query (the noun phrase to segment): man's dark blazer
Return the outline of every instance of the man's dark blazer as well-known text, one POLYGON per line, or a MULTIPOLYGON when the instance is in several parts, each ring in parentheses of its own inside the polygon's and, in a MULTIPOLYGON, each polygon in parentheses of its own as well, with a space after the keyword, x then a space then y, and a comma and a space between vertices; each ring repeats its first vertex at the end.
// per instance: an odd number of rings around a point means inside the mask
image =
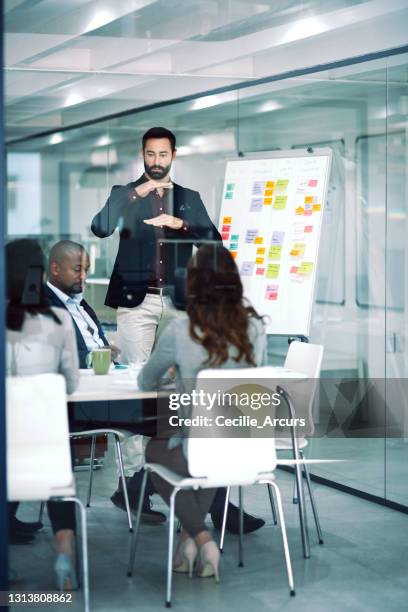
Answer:
MULTIPOLYGON (((88 350, 81 332, 74 319, 72 318, 75 330, 80 368, 87 368, 86 358, 89 351, 88 350)), ((95 312, 85 300, 81 300, 81 304, 86 312, 93 320, 97 326, 99 335, 103 341, 105 346, 109 346, 109 343, 105 336, 99 321, 95 312)), ((53 306, 60 307, 68 310, 65 305, 50 288, 46 284, 45 289, 45 293, 49 304, 53 306)))
MULTIPOLYGON (((108 288, 105 304, 111 307, 135 307, 144 300, 149 282, 155 270, 157 236, 153 226, 145 224, 144 220, 154 217, 149 197, 142 198, 136 197, 135 187, 148 180, 144 175, 136 181, 123 186, 114 185, 104 207, 93 219, 91 229, 96 236, 103 238, 111 235, 118 226, 120 234, 119 248, 108 288)), ((188 262, 191 257, 193 244, 197 246, 206 241, 221 241, 221 236, 211 221, 198 192, 174 184, 173 189, 169 191, 169 214, 184 220, 183 230, 173 230, 167 227, 163 228, 165 241, 170 240, 171 244, 166 244, 166 284, 174 286, 177 281, 176 276, 184 273, 188 262)))

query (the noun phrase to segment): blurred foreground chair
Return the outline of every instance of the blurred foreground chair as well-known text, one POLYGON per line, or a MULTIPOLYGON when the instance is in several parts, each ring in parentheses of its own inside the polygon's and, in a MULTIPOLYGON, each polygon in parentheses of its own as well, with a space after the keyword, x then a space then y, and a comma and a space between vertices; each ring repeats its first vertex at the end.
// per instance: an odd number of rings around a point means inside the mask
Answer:
POLYGON ((7 480, 9 501, 71 501, 76 503, 80 511, 82 538, 82 557, 85 612, 89 612, 89 590, 86 511, 80 500, 75 497, 75 486, 72 470, 69 438, 65 380, 61 374, 41 374, 27 377, 8 377, 6 389, 7 397, 7 480))
MULTIPOLYGON (((239 566, 243 566, 243 486, 266 483, 275 494, 285 557, 290 594, 295 595, 293 576, 280 492, 275 480, 274 472, 276 465, 276 457, 274 445, 274 438, 250 437, 250 431, 243 429, 240 434, 230 428, 217 427, 200 433, 196 431, 188 440, 188 467, 191 477, 184 477, 159 464, 145 463, 145 472, 132 541, 129 560, 128 576, 132 575, 135 559, 142 503, 148 472, 155 473, 172 485, 174 489, 170 501, 170 510, 167 571, 166 608, 171 606, 172 583, 172 562, 175 520, 175 499, 179 490, 206 488, 215 488, 235 485, 239 487, 240 523, 239 546, 239 566)), ((230 378, 235 375, 235 370, 209 370, 200 371, 197 380, 196 389, 198 393, 215 379, 221 372, 230 378)), ((192 411, 192 418, 208 414, 205 407, 194 405, 192 411)), ((245 372, 245 378, 253 377, 254 382, 258 382, 257 377, 260 368, 247 368, 245 372)))

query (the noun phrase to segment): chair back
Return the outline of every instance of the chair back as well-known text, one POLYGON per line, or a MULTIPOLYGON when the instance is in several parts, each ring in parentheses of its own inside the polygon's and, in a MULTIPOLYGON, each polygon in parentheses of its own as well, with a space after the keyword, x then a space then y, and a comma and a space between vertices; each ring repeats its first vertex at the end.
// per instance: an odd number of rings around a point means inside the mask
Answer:
MULTIPOLYGON (((199 372, 196 383, 196 396, 207 393, 217 400, 211 408, 205 399, 192 406, 192 420, 202 417, 212 420, 208 425, 191 427, 188 442, 188 464, 190 474, 195 477, 205 477, 210 485, 215 487, 225 484, 253 484, 262 473, 269 473, 276 468, 276 457, 273 427, 262 430, 253 425, 248 425, 248 418, 254 418, 257 409, 253 410, 251 406, 227 405, 230 394, 237 394, 241 398, 246 396, 258 397, 260 393, 275 393, 275 387, 270 385, 271 368, 256 368, 228 369, 207 369, 199 372), (239 419, 234 426, 226 426, 226 419, 239 419)), ((274 408, 267 411, 273 418, 274 408)))
POLYGON ((6 382, 7 406, 7 480, 9 501, 45 500, 57 494, 56 491, 70 486, 73 482, 69 437, 65 378, 59 374, 40 374, 35 376, 19 377, 8 377, 6 382))
POLYGON ((314 430, 314 423, 313 410, 316 400, 316 393, 318 389, 323 353, 323 346, 304 342, 294 341, 289 346, 288 352, 285 361, 285 368, 296 371, 305 373, 309 379, 303 382, 293 382, 287 390, 290 394, 292 398, 297 418, 305 418, 307 424, 304 430, 306 435, 311 435, 314 430))

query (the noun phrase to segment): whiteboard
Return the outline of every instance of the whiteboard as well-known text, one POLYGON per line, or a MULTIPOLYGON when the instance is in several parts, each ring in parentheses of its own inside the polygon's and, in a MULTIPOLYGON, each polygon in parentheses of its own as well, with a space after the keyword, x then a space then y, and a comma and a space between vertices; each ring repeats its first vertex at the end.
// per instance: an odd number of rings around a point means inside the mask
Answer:
POLYGON ((246 296, 260 315, 267 315, 266 330, 268 334, 297 335, 309 335, 318 259, 319 243, 331 161, 331 149, 317 149, 311 152, 299 150, 279 151, 268 154, 268 158, 250 158, 228 161, 226 167, 219 224, 224 246, 229 249, 237 264, 246 296))

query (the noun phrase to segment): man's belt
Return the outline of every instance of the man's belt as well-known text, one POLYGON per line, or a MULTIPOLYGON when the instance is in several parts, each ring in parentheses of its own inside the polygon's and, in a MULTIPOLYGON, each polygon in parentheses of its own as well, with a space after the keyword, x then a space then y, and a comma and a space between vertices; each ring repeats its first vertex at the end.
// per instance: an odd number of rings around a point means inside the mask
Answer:
POLYGON ((169 287, 148 287, 147 290, 147 294, 153 294, 163 296, 170 295, 170 292, 171 288, 169 287))

